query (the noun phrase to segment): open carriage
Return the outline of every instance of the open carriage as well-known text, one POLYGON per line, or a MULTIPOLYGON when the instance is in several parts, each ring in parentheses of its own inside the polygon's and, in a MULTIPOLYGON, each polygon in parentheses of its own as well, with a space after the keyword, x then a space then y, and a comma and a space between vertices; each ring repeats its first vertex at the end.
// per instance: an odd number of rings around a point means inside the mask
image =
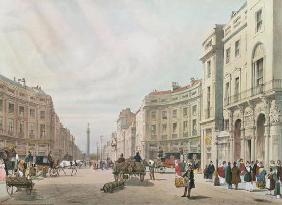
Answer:
POLYGON ((31 194, 31 192, 33 188, 34 184, 31 179, 28 178, 24 176, 21 177, 17 176, 7 176, 6 179, 6 188, 7 192, 11 197, 16 190, 17 189, 23 188, 25 189, 27 194, 31 194))
POLYGON ((132 159, 127 159, 123 162, 119 163, 115 162, 113 169, 113 173, 114 175, 115 181, 123 180, 127 180, 128 179, 132 176, 139 176, 139 178, 141 182, 144 181, 144 178, 146 174, 145 166, 143 162, 137 162, 132 159))

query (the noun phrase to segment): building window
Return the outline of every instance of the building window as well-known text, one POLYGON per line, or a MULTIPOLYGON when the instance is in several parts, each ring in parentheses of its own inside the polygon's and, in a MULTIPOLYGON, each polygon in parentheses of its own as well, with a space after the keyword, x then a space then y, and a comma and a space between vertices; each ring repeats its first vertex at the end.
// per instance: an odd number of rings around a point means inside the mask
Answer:
POLYGON ((167 111, 162 111, 162 119, 167 119, 167 111))
POLYGON ((14 130, 14 120, 13 119, 9 119, 8 122, 8 130, 10 134, 12 134, 14 130))
POLYGON ((263 84, 263 58, 258 60, 257 60, 255 64, 256 68, 256 77, 257 75, 256 82, 256 86, 264 85, 263 84))
POLYGON ((23 106, 19 106, 19 116, 24 117, 24 107, 23 106))
POLYGON ((30 109, 30 116, 31 118, 35 118, 35 109, 30 109))
POLYGON ((230 85, 228 81, 225 85, 225 103, 226 105, 229 104, 230 96, 230 91, 229 93, 230 87, 230 85))
POLYGON ((188 109, 187 108, 183 108, 183 115, 185 118, 188 114, 187 111, 188 109))
POLYGON ((45 124, 41 124, 40 127, 40 138, 46 137, 45 136, 45 124))
POLYGON ((228 131, 229 129, 229 119, 228 119, 224 121, 224 130, 228 131))
POLYGON ((173 110, 172 116, 173 118, 177 118, 177 110, 173 110))
POLYGON ((151 128, 151 134, 154 135, 156 134, 156 125, 152 125, 151 128))
POLYGON ((0 130, 3 130, 3 119, 4 118, 0 117, 0 130))
POLYGON ((31 138, 34 137, 34 124, 32 123, 30 123, 29 134, 29 135, 31 138))
POLYGON ((240 40, 237 40, 235 43, 235 57, 239 56, 240 54, 240 40))
POLYGON ((177 130, 177 123, 173 123, 173 132, 176 132, 177 130))
POLYGON ((211 74, 211 61, 207 61, 207 78, 210 78, 211 74))
POLYGON ((24 133, 24 123, 22 122, 20 122, 19 127, 19 134, 22 136, 24 133))
POLYGON ((193 137, 194 136, 197 135, 197 123, 196 119, 193 119, 192 124, 192 129, 193 127, 192 132, 193 137))
POLYGON ((210 87, 207 87, 207 107, 206 114, 206 118, 210 118, 210 98, 211 92, 210 87))
POLYGON ((10 113, 14 113, 14 104, 13 103, 9 103, 8 108, 8 112, 10 113))
POLYGON ((40 111, 40 118, 41 120, 45 119, 45 111, 40 111))
POLYGON ((262 22, 263 24, 262 15, 262 10, 260 10, 256 12, 256 32, 258 32, 262 30, 262 22))
POLYGON ((239 77, 236 77, 235 80, 235 96, 234 97, 236 102, 238 100, 239 96, 239 77))
POLYGON ((227 48, 229 49, 226 49, 226 54, 225 52, 226 56, 225 55, 226 58, 226 64, 230 62, 230 58, 231 48, 227 48))
POLYGON ((3 99, 0 99, 0 112, 4 111, 3 110, 3 99))
POLYGON ((196 116, 197 114, 197 105, 194 105, 192 108, 192 112, 193 116, 196 116))
POLYGON ((188 127, 188 122, 186 121, 183 122, 183 127, 184 131, 186 131, 188 127))
POLYGON ((166 132, 167 128, 167 124, 163 124, 162 127, 162 132, 166 132))

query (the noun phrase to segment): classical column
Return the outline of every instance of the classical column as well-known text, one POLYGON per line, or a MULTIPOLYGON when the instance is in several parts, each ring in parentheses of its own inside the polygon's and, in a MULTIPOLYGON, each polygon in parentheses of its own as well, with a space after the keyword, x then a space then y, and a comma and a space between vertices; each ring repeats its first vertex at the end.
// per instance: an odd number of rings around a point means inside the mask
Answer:
POLYGON ((230 146, 230 157, 229 161, 233 162, 234 160, 234 136, 233 121, 233 112, 231 109, 229 112, 229 126, 230 130, 229 134, 230 134, 229 140, 230 146))
POLYGON ((253 116, 253 135, 251 139, 251 160, 254 161, 256 160, 256 126, 255 111, 255 107, 252 103, 250 106, 252 110, 253 116))
POLYGON ((241 154, 240 154, 241 156, 240 157, 244 160, 246 160, 245 147, 245 118, 244 113, 245 115, 244 108, 245 107, 240 107, 241 117, 242 115, 241 124, 241 138, 240 136, 241 140, 241 154))
POLYGON ((264 158, 265 162, 264 162, 267 168, 269 165, 269 146, 270 130, 270 119, 269 115, 270 111, 270 104, 269 100, 265 99, 264 101, 265 107, 265 131, 264 135, 265 141, 265 154, 264 158))

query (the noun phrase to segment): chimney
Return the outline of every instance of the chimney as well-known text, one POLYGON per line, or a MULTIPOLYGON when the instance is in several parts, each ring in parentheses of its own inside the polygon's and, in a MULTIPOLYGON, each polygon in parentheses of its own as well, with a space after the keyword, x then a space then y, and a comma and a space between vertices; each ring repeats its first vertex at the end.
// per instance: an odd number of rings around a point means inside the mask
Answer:
POLYGON ((180 87, 178 83, 179 82, 172 82, 172 89, 173 91, 179 88, 180 87))

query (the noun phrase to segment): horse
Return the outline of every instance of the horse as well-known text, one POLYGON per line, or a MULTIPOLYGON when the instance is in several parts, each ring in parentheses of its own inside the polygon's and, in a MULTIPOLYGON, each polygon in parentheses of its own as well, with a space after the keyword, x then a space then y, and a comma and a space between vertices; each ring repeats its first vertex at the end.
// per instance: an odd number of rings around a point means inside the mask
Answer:
POLYGON ((14 146, 10 146, 12 147, 7 147, 0 149, 0 158, 4 161, 6 176, 8 176, 8 169, 7 164, 9 160, 10 160, 14 157, 16 157, 16 153, 17 154, 15 149, 16 147, 14 146))

